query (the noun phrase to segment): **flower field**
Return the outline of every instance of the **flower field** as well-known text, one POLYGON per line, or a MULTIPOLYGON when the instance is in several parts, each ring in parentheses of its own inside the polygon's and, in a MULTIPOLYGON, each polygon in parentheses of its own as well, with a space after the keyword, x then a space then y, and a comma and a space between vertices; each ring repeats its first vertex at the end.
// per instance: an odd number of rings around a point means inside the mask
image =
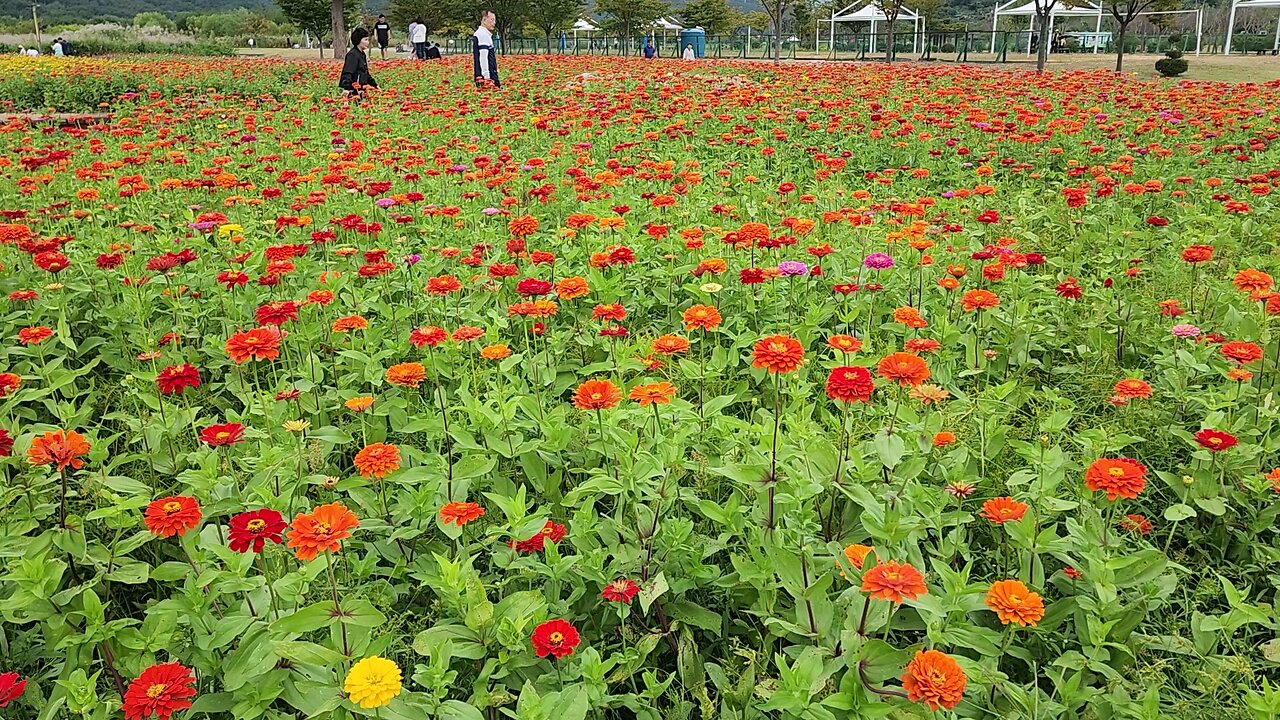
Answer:
POLYGON ((336 98, 336 64, 230 60, 71 60, 57 64, 0 59, 0 102, 10 109, 108 110, 109 120, 0 125, 0 347, 0 716, 18 718, 581 720, 585 718, 1268 718, 1280 716, 1277 515, 1280 510, 1280 298, 1271 272, 1279 272, 1280 85, 1149 84, 1103 72, 1037 75, 974 67, 643 62, 612 58, 503 59, 503 90, 473 90, 462 62, 373 64, 383 90, 361 106, 336 98))

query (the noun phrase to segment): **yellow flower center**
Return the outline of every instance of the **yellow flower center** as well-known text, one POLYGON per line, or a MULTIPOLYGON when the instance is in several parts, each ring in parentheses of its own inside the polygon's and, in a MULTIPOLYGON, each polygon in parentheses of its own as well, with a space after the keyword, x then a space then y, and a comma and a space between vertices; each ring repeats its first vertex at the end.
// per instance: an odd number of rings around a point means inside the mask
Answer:
POLYGON ((165 684, 160 683, 158 684, 154 684, 149 687, 146 694, 151 699, 157 698, 165 692, 166 688, 165 684))
POLYGON ((244 344, 249 345, 255 345, 259 342, 258 338, 254 336, 250 336, 243 340, 244 344))
POLYGON ((224 431, 219 431, 215 437, 220 440, 224 440, 231 437, 231 433, 224 431))
POLYGON ((598 393, 592 393, 591 395, 591 399, 594 400, 599 400, 603 397, 602 394, 597 392, 598 393))
POLYGON ((1214 445, 1218 445, 1222 443, 1222 438, 1214 437, 1209 439, 1210 444, 1214 445))
POLYGON ((322 522, 316 522, 315 527, 315 532, 318 534, 329 534, 331 531, 331 527, 328 523, 322 522))
POLYGON ((172 501, 165 504, 163 508, 167 514, 171 514, 177 512, 181 509, 181 504, 175 501, 172 501))
POLYGON ((552 632, 549 637, 550 641, 555 644, 561 644, 564 640, 564 635, 559 632, 552 632))
POLYGON ((265 521, 258 519, 253 519, 246 524, 246 529, 251 532, 259 532, 263 530, 266 525, 265 521))
POLYGON ((1124 472, 1123 468, 1117 467, 1113 467, 1108 470, 1109 475, 1114 478, 1119 478, 1123 476, 1124 472))
POLYGON ((896 581, 900 578, 899 573, 895 572, 886 572, 884 577, 888 580, 892 581, 896 581))

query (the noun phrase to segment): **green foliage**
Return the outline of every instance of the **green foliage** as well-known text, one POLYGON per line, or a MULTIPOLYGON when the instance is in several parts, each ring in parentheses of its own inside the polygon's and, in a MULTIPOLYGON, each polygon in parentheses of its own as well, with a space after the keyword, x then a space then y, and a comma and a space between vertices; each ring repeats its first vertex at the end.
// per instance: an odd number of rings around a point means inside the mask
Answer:
POLYGON ((585 7, 582 0, 538 0, 529 4, 525 14, 527 21, 549 38, 558 31, 571 28, 576 21, 581 15, 585 7))
MULTIPOLYGON (((287 19, 300 29, 308 31, 318 42, 332 37, 331 8, 331 0, 274 0, 287 19)), ((344 26, 349 29, 354 28, 360 18, 361 7, 358 2, 348 2, 343 4, 344 18, 344 26)))
POLYGON ((594 7, 595 12, 604 16, 601 23, 608 33, 631 38, 647 30, 653 22, 671 13, 671 5, 665 0, 595 0, 594 7))
POLYGON ((1183 57, 1183 53, 1178 46, 1181 40, 1179 36, 1170 37, 1170 47, 1165 53, 1166 57, 1159 60, 1155 63, 1155 68, 1163 77, 1175 77, 1185 73, 1188 69, 1188 61, 1183 57))
POLYGON ((679 12, 679 16, 683 23, 689 26, 702 27, 710 36, 730 34, 740 23, 740 14, 731 7, 727 0, 692 0, 679 12))

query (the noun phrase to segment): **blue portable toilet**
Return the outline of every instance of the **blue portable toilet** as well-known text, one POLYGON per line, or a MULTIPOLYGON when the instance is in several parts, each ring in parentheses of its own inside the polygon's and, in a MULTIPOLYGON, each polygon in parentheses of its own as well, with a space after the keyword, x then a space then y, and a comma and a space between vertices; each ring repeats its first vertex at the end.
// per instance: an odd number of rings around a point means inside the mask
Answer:
POLYGON ((680 47, 675 57, 680 57, 683 53, 686 46, 692 45, 696 58, 703 58, 705 54, 706 38, 706 31, 699 26, 694 28, 682 29, 680 33, 680 47))

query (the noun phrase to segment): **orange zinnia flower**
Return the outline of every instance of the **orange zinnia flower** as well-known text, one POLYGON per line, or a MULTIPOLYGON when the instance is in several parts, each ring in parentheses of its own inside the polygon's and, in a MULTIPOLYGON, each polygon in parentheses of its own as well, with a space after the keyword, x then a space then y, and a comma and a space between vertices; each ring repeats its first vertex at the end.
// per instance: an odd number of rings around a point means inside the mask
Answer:
POLYGON ((1114 501, 1119 497, 1135 500, 1145 487, 1146 466, 1127 458, 1100 458, 1092 463, 1085 471, 1085 484, 1088 489, 1095 492, 1101 490, 1107 494, 1108 500, 1114 501))
POLYGON ((913 329, 921 329, 927 327, 928 323, 924 320, 919 311, 914 308, 907 306, 896 308, 893 314, 894 321, 913 329))
POLYGON ((183 536, 187 531, 196 527, 200 521, 202 516, 200 505, 194 498, 185 496, 175 496, 157 499, 151 502, 145 510, 144 518, 147 528, 155 535, 167 538, 174 535, 183 536))
POLYGON ((508 344, 499 343, 484 347, 480 352, 481 357, 487 360, 495 361, 504 359, 512 354, 508 344))
POLYGON ((855 337, 847 335, 833 335, 827 341, 829 346, 844 353, 854 353, 860 351, 862 347, 862 341, 855 337))
POLYGON ((287 548, 294 549, 298 560, 309 561, 315 559, 323 551, 335 552, 341 549, 341 541, 349 537, 359 523, 355 515, 343 504, 336 502, 314 508, 311 513, 298 513, 287 535, 288 539, 287 548))
POLYGON ((870 593, 871 598, 900 603, 905 599, 914 599, 920 595, 927 593, 923 575, 909 563, 898 563, 894 561, 888 561, 874 566, 863 574, 862 591, 870 593))
POLYGON ((361 449, 354 458, 353 463, 363 478, 373 476, 381 479, 399 469, 401 460, 399 448, 395 444, 381 443, 373 443, 361 449))
POLYGON ((962 297, 962 305, 965 311, 970 312, 975 310, 993 308, 999 305, 999 300, 998 296, 988 290, 976 289, 966 291, 962 297))
POLYGON ((903 386, 918 386, 930 378, 930 371, 926 362, 921 358, 913 354, 905 352, 895 352, 884 357, 877 366, 877 372, 879 376, 887 380, 896 381, 903 386))
POLYGON ((1115 385, 1113 391, 1116 396, 1127 399, 1140 398, 1150 398, 1152 394, 1152 388, 1148 383, 1142 380, 1129 378, 1118 381, 1115 385))
POLYGON ((873 547, 861 544, 850 544, 843 549, 843 553, 853 567, 860 570, 862 569, 866 558, 874 549, 873 547))
POLYGON ((753 351, 753 368, 765 368, 770 373, 787 373, 795 371, 803 365, 804 349, 800 342, 794 338, 782 335, 776 335, 763 338, 755 344, 753 351))
POLYGON ((714 330, 722 323, 722 315, 715 307, 704 305, 693 305, 683 313, 683 320, 687 330, 701 329, 707 331, 714 330))
POLYGON ((923 703, 933 710, 941 708, 952 709, 961 701, 967 682, 967 675, 953 658, 937 650, 924 650, 918 652, 908 664, 902 677, 902 683, 910 701, 923 703))
POLYGON ((417 388, 425 378, 425 368, 421 363, 413 362, 395 364, 386 371, 386 379, 388 383, 399 386, 417 388))
POLYGON ((479 504, 471 502, 455 502, 446 503, 439 511, 440 520, 444 524, 454 524, 461 527, 484 515, 485 511, 479 504))
POLYGON ((368 328, 368 321, 363 317, 359 315, 352 315, 335 320, 332 325, 332 332, 347 332, 355 330, 363 330, 368 328))
POLYGON ((1040 595, 1031 591, 1021 582, 1014 578, 993 583, 986 596, 986 605, 996 612, 1002 624, 1016 623, 1021 626, 1035 626, 1044 615, 1044 605, 1040 595))
POLYGON ((60 472, 69 466, 74 469, 81 469, 85 463, 80 458, 90 452, 90 445, 82 435, 74 431, 55 430, 34 438, 28 450, 28 461, 33 465, 56 465, 56 470, 60 472))
POLYGON ((1233 281, 1238 290, 1245 292, 1256 292, 1264 290, 1269 290, 1273 285, 1273 279, 1269 274, 1255 269, 1245 269, 1238 272, 1233 281))
POLYGON ((281 334, 277 328, 260 327, 246 331, 234 333, 225 343, 225 351, 232 360, 238 364, 242 363, 248 360, 273 360, 279 357, 281 334))
POLYGON ((562 300, 572 300, 589 294, 589 287, 585 278, 578 276, 572 276, 560 280, 556 285, 556 295, 562 300))
POLYGON ((629 398, 637 403, 642 407, 657 403, 667 405, 676 394, 676 388, 671 382, 659 382, 650 384, 634 386, 630 392, 629 398))
POLYGON ((574 404, 576 408, 583 410, 600 410, 613 408, 621 401, 622 397, 620 390, 609 380, 589 380, 582 383, 574 392, 574 404))
POLYGON ((690 344, 688 340, 682 337, 668 334, 658 337, 654 342, 652 346, 653 352, 664 355, 672 355, 688 351, 690 344))
POLYGON ((988 499, 983 505, 982 516, 995 524, 1002 524, 1006 522, 1021 520, 1029 508, 1027 504, 1020 502, 1006 496, 988 499))
POLYGON ((346 408, 354 412, 362 412, 369 409, 374 403, 375 398, 371 396, 359 396, 347 400, 344 404, 346 408))

